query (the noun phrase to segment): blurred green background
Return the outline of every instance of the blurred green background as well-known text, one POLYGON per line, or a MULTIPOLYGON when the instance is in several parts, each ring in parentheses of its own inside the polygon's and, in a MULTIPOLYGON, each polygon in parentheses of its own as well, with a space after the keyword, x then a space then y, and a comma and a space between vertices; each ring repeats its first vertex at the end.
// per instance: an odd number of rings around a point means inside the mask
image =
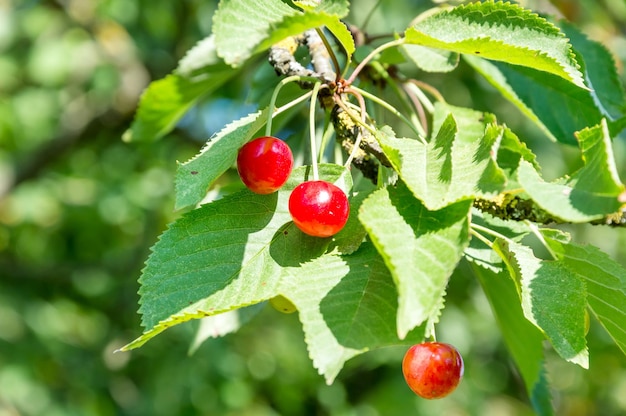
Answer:
MULTIPOLYGON (((230 85, 192 111, 172 134, 153 144, 124 144, 120 138, 131 123, 140 93, 151 80, 165 76, 196 41, 209 34, 216 1, 198 0, 0 0, 0 416, 31 415, 440 415, 532 415, 521 382, 507 354, 485 298, 463 263, 452 279, 438 338, 455 344, 466 359, 465 380, 448 399, 432 402, 419 399, 406 388, 399 366, 405 349, 392 348, 368 353, 350 361, 333 386, 327 386, 309 362, 297 315, 283 315, 267 307, 237 333, 205 342, 192 356, 188 353, 197 322, 173 328, 133 353, 113 353, 140 334, 137 279, 152 244, 178 213, 173 211, 173 178, 177 162, 191 158, 211 134, 248 109, 245 78, 230 85)), ((590 332, 591 369, 587 371, 562 361, 547 349, 549 374, 558 415, 626 415, 626 359, 594 321, 590 332)), ((548 176, 557 177, 578 163, 578 151, 551 143, 464 66, 452 74, 427 76, 452 103, 491 110, 529 142, 548 176)), ((626 4, 623 0, 525 1, 529 7, 560 12, 580 25, 592 38, 602 41, 614 53, 623 78, 626 55, 626 4)), ((433 4, 425 1, 401 2, 383 1, 367 28, 375 34, 406 26, 412 17, 433 4)), ((570 228, 577 240, 595 243, 625 265, 626 231, 583 226, 570 228)), ((375 2, 360 0, 351 20, 359 24, 375 2)), ((624 138, 615 141, 622 178, 626 178, 624 138)))

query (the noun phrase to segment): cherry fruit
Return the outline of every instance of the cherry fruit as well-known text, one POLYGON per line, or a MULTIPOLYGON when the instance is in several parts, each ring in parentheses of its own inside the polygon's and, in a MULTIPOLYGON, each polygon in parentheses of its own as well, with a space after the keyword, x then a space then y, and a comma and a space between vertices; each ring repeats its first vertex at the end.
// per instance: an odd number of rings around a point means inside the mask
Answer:
POLYGON ((288 145, 283 141, 277 138, 269 136, 263 136, 255 139, 245 144, 239 151, 237 159, 237 167, 239 175, 246 186, 252 191, 258 194, 269 194, 274 192, 284 185, 288 178, 291 172, 293 164, 293 155, 288 145))
POLYGON ((347 221, 350 209, 346 194, 337 186, 328 182, 320 180, 302 182, 292 192, 289 199, 289 211, 295 224, 302 232, 315 237, 329 237, 337 233, 343 228, 347 221))
POLYGON ((426 399, 436 399, 445 397, 456 389, 463 375, 464 365, 462 358, 458 350, 449 344, 434 342, 426 342, 412 346, 406 353, 402 363, 402 369, 405 380, 413 392, 426 399))

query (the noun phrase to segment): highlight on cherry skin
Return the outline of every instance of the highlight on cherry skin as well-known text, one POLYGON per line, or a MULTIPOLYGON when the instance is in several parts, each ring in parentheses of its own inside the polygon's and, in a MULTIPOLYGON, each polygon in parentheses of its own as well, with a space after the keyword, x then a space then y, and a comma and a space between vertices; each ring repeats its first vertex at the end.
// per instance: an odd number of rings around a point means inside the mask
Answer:
POLYGON ((402 364, 402 370, 406 382, 413 392, 425 399, 437 399, 445 397, 456 389, 463 375, 464 369, 463 359, 457 349, 451 345, 437 342, 424 342, 413 346, 406 352, 402 364))
POLYGON ((343 190, 331 183, 321 180, 305 181, 297 186, 292 192, 289 199, 289 211, 296 226, 306 234, 317 237, 330 237, 339 232, 345 225, 349 217, 350 207, 347 197, 343 190))
POLYGON ((274 192, 281 188, 287 180, 291 172, 294 162, 291 150, 285 142, 275 137, 269 136, 265 136, 254 139, 242 146, 238 153, 237 160, 237 169, 240 177, 247 188, 258 194, 269 194, 274 192))

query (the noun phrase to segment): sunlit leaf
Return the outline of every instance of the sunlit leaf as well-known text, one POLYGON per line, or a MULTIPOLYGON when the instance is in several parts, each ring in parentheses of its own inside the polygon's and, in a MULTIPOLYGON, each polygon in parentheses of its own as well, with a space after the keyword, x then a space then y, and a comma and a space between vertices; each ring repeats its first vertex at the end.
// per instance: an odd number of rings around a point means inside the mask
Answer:
POLYGON ((584 368, 588 368, 589 362, 588 351, 586 346, 584 317, 587 300, 585 283, 561 261, 557 259, 549 261, 537 258, 529 247, 514 242, 497 239, 494 246, 506 260, 509 272, 516 283, 520 293, 522 309, 525 317, 543 331, 559 355, 568 361, 578 364, 584 368))
POLYGON ((357 252, 346 256, 324 256, 298 267, 289 268, 280 288, 280 293, 291 300, 297 307, 305 334, 305 340, 315 367, 324 375, 328 383, 332 382, 347 359, 371 349, 388 345, 408 344, 423 340, 423 328, 419 328, 409 334, 404 341, 398 340, 396 325, 397 292, 388 271, 377 252, 368 244, 364 244, 357 252))
POLYGON ((211 184, 229 168, 234 164, 239 149, 257 133, 267 122, 267 109, 250 114, 231 123, 211 138, 199 153, 190 160, 179 165, 176 176, 176 208, 179 209, 199 203, 205 196, 211 184))
MULTIPOLYGON (((276 193, 268 195, 258 195, 246 190, 209 203, 187 213, 169 227, 154 247, 140 279, 140 311, 146 332, 127 347, 134 349, 169 327, 190 320, 212 315, 267 300, 276 295, 286 267, 295 267, 320 255, 325 251, 331 240, 306 236, 294 226, 287 208, 290 191, 309 176, 309 167, 295 169, 286 185, 276 193)), ((351 188, 350 177, 340 165, 320 165, 320 177, 332 182, 339 181, 342 188, 351 188)))
POLYGON ((601 125, 583 131, 578 134, 583 160, 585 165, 568 179, 559 180, 551 183, 545 182, 529 163, 522 161, 518 173, 518 180, 521 186, 540 207, 554 216, 570 222, 585 222, 601 218, 606 215, 617 212, 626 200, 626 188, 619 180, 607 124, 604 120, 601 125))
POLYGON ((489 1, 458 6, 424 18, 408 29, 405 34, 407 42, 506 62, 517 65, 527 66, 559 76, 581 87, 586 88, 570 45, 566 37, 558 28, 536 14, 517 5, 506 2, 496 2, 489 1))
POLYGON ((389 187, 377 190, 364 201, 359 213, 359 218, 367 230, 372 241, 382 256, 393 277, 397 287, 399 299, 398 320, 398 335, 403 339, 409 331, 419 325, 427 323, 427 332, 438 319, 448 280, 468 243, 468 215, 471 205, 470 201, 459 202, 437 211, 429 211, 410 191, 401 181, 397 187, 389 187))
POLYGON ((378 132, 377 137, 386 155, 399 175, 413 193, 430 209, 436 210, 454 202, 479 196, 486 197, 493 197, 504 188, 506 181, 505 175, 495 162, 494 145, 502 134, 502 128, 496 125, 492 116, 471 110, 438 105, 433 124, 437 132, 430 142, 426 144, 418 140, 394 137, 389 129, 383 129, 378 132))
POLYGON ((622 351, 626 354, 626 269, 599 249, 590 245, 581 245, 560 241, 548 236, 547 241, 551 248, 562 260, 564 266, 581 277, 586 284, 588 304, 594 314, 622 351))
POLYGON ((229 64, 235 67, 242 65, 246 60, 255 54, 267 49, 276 43, 290 36, 298 35, 309 29, 327 26, 332 33, 337 37, 349 55, 354 51, 354 44, 345 25, 338 20, 344 16, 327 12, 347 11, 341 2, 330 2, 334 4, 320 9, 309 9, 302 11, 290 7, 285 3, 279 0, 261 0, 252 2, 244 0, 222 0, 213 18, 213 33, 215 34, 218 53, 229 64))

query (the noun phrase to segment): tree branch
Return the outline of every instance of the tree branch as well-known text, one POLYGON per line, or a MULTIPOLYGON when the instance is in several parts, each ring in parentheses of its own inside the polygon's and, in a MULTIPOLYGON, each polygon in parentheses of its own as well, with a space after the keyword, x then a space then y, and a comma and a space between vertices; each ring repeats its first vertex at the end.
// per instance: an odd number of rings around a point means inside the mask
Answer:
MULTIPOLYGON (((477 198, 474 202, 474 207, 493 216, 506 220, 521 221, 528 220, 540 224, 564 224, 571 223, 555 217, 536 205, 533 200, 523 199, 518 196, 510 195, 498 201, 489 200, 477 198)), ((619 211, 619 212, 607 215, 600 219, 588 222, 594 225, 606 225, 614 227, 626 227, 626 206, 619 211)))

